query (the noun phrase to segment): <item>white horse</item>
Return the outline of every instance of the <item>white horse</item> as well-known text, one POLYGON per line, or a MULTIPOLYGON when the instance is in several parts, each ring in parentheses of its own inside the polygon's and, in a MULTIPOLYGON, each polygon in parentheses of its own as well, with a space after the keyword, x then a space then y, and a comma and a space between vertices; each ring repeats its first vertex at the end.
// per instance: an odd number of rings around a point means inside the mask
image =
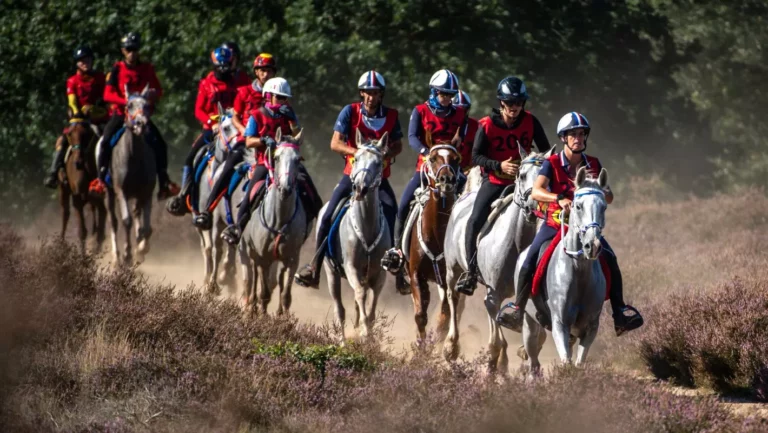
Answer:
MULTIPOLYGON (((340 265, 344 274, 355 294, 355 316, 354 325, 357 330, 360 325, 359 334, 362 338, 366 338, 375 319, 377 301, 386 279, 386 273, 379 264, 386 251, 391 247, 389 228, 384 217, 379 198, 379 189, 382 179, 384 157, 387 152, 388 134, 384 134, 378 141, 374 140, 365 143, 358 129, 356 136, 358 150, 355 156, 350 176, 353 186, 353 194, 349 203, 349 208, 339 224, 337 234, 332 229, 329 239, 333 261, 329 258, 325 258, 324 265, 330 292, 334 300, 336 317, 342 333, 341 342, 344 343, 345 310, 341 299, 341 272, 335 266, 334 261, 340 265), (370 308, 366 307, 369 290, 373 293, 370 308)), ((320 212, 320 216, 325 212, 326 204, 320 212)))
POLYGON ((297 269, 301 247, 305 240, 306 222, 307 216, 299 198, 297 179, 301 159, 299 148, 302 142, 301 131, 294 137, 283 135, 279 127, 276 132, 275 140, 278 144, 269 165, 274 168, 266 195, 254 212, 253 218, 249 222, 244 231, 239 246, 245 281, 245 306, 252 313, 266 314, 268 305, 275 283, 275 275, 280 289, 280 303, 277 314, 287 313, 291 304, 291 289, 293 282, 293 276, 297 269), (258 299, 254 299, 257 293, 257 279, 258 283, 258 299))
MULTIPOLYGON (((530 361, 531 373, 536 376, 541 372, 538 356, 546 339, 546 330, 533 318, 537 309, 544 314, 550 314, 554 341, 560 360, 564 363, 571 363, 572 349, 577 337, 580 341, 576 365, 582 364, 586 359, 589 349, 597 334, 606 291, 606 280, 598 260, 601 250, 601 233, 605 223, 604 215, 607 205, 604 190, 608 182, 607 170, 602 169, 597 180, 588 178, 586 170, 583 166, 576 174, 574 198, 569 217, 570 228, 552 255, 546 276, 546 299, 540 294, 533 296, 527 306, 523 329, 523 339, 524 347, 530 361)), ((526 249, 521 255, 515 273, 516 287, 521 274, 521 267, 530 251, 526 249)))

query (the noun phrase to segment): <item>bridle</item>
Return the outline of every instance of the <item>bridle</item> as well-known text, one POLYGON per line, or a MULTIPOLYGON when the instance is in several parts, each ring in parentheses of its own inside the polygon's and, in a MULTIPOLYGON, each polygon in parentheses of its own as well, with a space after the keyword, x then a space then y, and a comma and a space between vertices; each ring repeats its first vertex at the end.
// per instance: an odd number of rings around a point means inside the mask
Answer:
MULTIPOLYGON (((439 193, 441 198, 445 198, 446 194, 447 193, 455 192, 458 178, 456 175, 456 169, 450 164, 445 162, 435 170, 433 170, 432 165, 427 163, 422 164, 421 169, 421 173, 422 175, 426 174, 427 178, 433 182, 434 182, 434 187, 431 185, 427 185, 433 193, 439 193), (451 183, 443 184, 439 181, 439 176, 444 170, 448 170, 449 175, 455 180, 451 183)), ((447 144, 439 144, 433 146, 429 149, 431 157, 433 152, 441 150, 447 150, 452 152, 456 155, 460 154, 454 146, 447 144)), ((423 191, 425 189, 425 185, 423 180, 423 176, 420 176, 420 185, 423 191)))
MULTIPOLYGON (((368 185, 368 188, 376 188, 380 186, 382 181, 382 169, 377 174, 373 174, 373 171, 367 167, 361 167, 363 168, 358 168, 349 176, 353 183, 359 174, 364 173, 365 177, 372 176, 374 177, 370 185, 368 185)), ((383 153, 379 149, 374 146, 370 145, 366 145, 359 149, 358 152, 359 153, 364 151, 372 153, 378 156, 383 160, 383 153)))
MULTIPOLYGON (((594 221, 581 225, 577 225, 573 228, 578 231, 579 244, 583 244, 581 237, 590 229, 593 228, 602 230, 605 226, 595 221, 594 221)), ((572 258, 578 258, 584 254, 583 248, 576 251, 568 250, 564 242, 565 236, 565 222, 561 221, 561 242, 563 242, 563 248, 565 253, 572 258)), ((601 189, 593 188, 587 188, 582 191, 577 191, 574 195, 574 200, 577 198, 590 195, 598 195, 605 198, 605 194, 601 189)))

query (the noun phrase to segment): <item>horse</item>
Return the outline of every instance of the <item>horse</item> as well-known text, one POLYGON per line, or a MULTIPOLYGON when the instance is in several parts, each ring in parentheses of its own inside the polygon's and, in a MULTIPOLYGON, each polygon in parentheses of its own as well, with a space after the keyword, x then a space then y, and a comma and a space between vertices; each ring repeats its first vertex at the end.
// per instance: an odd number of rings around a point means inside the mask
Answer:
MULTIPOLYGON (((446 276, 444 257, 444 236, 456 195, 458 177, 456 169, 460 157, 455 145, 460 139, 457 134, 452 143, 444 143, 432 144, 430 134, 425 138, 430 149, 428 156, 422 167, 422 182, 426 177, 427 185, 422 184, 416 200, 417 205, 413 207, 407 221, 414 221, 402 249, 406 252, 408 260, 404 265, 410 281, 418 340, 423 341, 426 337, 427 313, 430 300, 429 281, 435 282, 438 287, 441 300, 441 308, 437 326, 439 339, 444 340, 447 334, 453 335, 458 324, 448 319, 457 318, 457 314, 451 314, 450 307, 457 305, 458 299, 448 303, 447 296, 458 297, 458 293, 445 286, 446 276)), ((458 345, 450 344, 454 341, 451 337, 444 348, 445 359, 455 359, 458 354, 458 345)))
POLYGON ((279 144, 273 152, 267 152, 271 181, 265 196, 256 209, 254 217, 247 224, 239 244, 239 253, 244 273, 245 307, 252 317, 256 313, 264 316, 273 291, 275 275, 280 291, 280 303, 277 313, 281 315, 289 311, 291 304, 291 289, 293 282, 293 276, 298 267, 301 247, 306 238, 307 217, 299 196, 297 177, 301 160, 299 149, 303 141, 301 131, 295 137, 284 135, 278 127, 274 140, 279 144), (256 292, 258 279, 260 284, 256 292))
MULTIPOLYGON (((329 251, 324 261, 324 266, 331 296, 335 306, 336 320, 341 330, 341 345, 345 343, 345 309, 342 302, 341 291, 342 272, 355 293, 355 317, 353 323, 361 338, 367 338, 375 319, 377 301, 386 280, 386 273, 379 264, 386 251, 391 247, 389 228, 384 217, 379 198, 379 187, 381 183, 385 156, 388 152, 388 133, 384 133, 380 139, 365 142, 359 129, 356 133, 357 150, 350 175, 353 187, 353 192, 348 203, 348 209, 340 221, 336 221, 329 235, 329 251), (372 293, 370 308, 366 307, 369 289, 372 293)), ((326 204, 320 212, 320 216, 325 212, 326 204)))
POLYGON ((98 131, 92 126, 88 120, 81 118, 71 118, 65 135, 68 145, 68 152, 65 158, 64 170, 59 172, 59 196, 62 209, 62 227, 61 236, 64 236, 70 215, 70 197, 78 222, 78 238, 81 250, 85 251, 88 232, 86 225, 85 206, 89 205, 93 219, 92 232, 96 237, 96 251, 100 251, 105 237, 105 226, 107 212, 103 201, 89 194, 88 188, 89 184, 97 175, 97 169, 95 161, 96 142, 99 136, 98 131))
MULTIPOLYGON (((590 347, 598 333, 599 321, 606 295, 606 280, 598 260, 601 250, 601 234, 605 224, 604 214, 607 206, 604 191, 608 183, 607 171, 603 168, 596 180, 587 176, 586 168, 582 167, 576 174, 574 198, 569 217, 569 224, 572 230, 568 230, 553 253, 546 274, 546 300, 541 296, 533 296, 528 304, 523 325, 523 338, 524 348, 530 363, 531 375, 539 375, 541 366, 538 357, 546 338, 546 330, 533 318, 537 310, 551 315, 553 337, 560 361, 567 364, 571 362, 573 345, 578 337, 579 348, 576 362, 577 366, 585 362, 590 347)), ((515 278, 516 287, 521 274, 521 268, 527 254, 537 253, 526 248, 517 264, 515 278)), ((565 232, 565 226, 561 226, 561 234, 565 232)))
MULTIPOLYGON (((221 239, 220 234, 228 224, 227 219, 228 214, 225 201, 221 199, 211 215, 212 219, 212 226, 210 230, 196 228, 200 238, 201 250, 205 262, 204 281, 210 293, 219 293, 219 283, 233 287, 236 251, 235 246, 227 244, 221 239), (222 264, 222 255, 224 259, 222 264)), ((198 197, 198 209, 205 207, 216 179, 221 175, 221 171, 230 149, 230 143, 237 135, 237 131, 232 121, 232 110, 224 111, 219 103, 219 128, 214 140, 214 155, 209 161, 197 185, 198 197)), ((196 161, 208 150, 205 146, 199 152, 196 161)))
MULTIPOLYGON (((131 241, 131 233, 134 223, 134 217, 138 220, 135 231, 137 245, 136 252, 136 263, 142 263, 150 248, 149 239, 152 233, 151 223, 152 197, 156 182, 156 164, 155 156, 148 143, 146 134, 149 128, 150 105, 147 99, 150 90, 148 84, 140 94, 130 94, 126 85, 125 92, 127 99, 125 114, 124 132, 113 146, 110 164, 111 185, 107 189, 106 201, 111 226, 113 259, 116 264, 122 262, 117 239, 118 227, 118 207, 126 235, 122 261, 131 265, 134 254, 131 241), (133 209, 130 208, 130 201, 134 202, 133 209)), ((112 143, 104 143, 99 145, 108 146, 112 143)))
MULTIPOLYGON (((487 292, 484 303, 487 311, 489 322, 489 370, 495 372, 498 368, 504 374, 508 368, 507 343, 500 328, 495 319, 503 299, 511 296, 515 292, 512 284, 514 277, 514 268, 520 252, 532 243, 536 229, 536 202, 530 198, 533 185, 543 163, 554 152, 554 147, 544 154, 534 153, 529 154, 519 145, 521 161, 512 196, 506 196, 491 215, 498 213, 497 217, 490 227, 486 224, 478 237, 477 261, 487 292), (505 208, 501 203, 510 202, 505 208)), ((472 178, 477 178, 479 169, 475 167, 468 178, 467 189, 457 202, 451 214, 445 238, 446 285, 450 288, 454 288, 459 277, 468 267, 464 241, 468 220, 471 214, 478 185, 472 178)), ((454 327, 458 320, 453 316, 451 322, 454 332, 448 335, 448 345, 456 345, 459 337, 458 329, 454 327)), ((456 296, 447 296, 448 303, 455 304, 456 296)), ((449 305, 452 315, 456 314, 457 306, 449 305)))

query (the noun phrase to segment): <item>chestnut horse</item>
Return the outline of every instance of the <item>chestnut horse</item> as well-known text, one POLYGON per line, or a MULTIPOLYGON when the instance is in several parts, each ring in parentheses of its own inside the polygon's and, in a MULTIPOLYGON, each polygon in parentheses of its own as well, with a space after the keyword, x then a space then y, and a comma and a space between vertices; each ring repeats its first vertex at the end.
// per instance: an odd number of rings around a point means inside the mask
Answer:
MULTIPOLYGON (((446 285, 446 271, 443 250, 444 238, 452 207, 456 199, 459 161, 460 157, 457 148, 460 138, 457 131, 456 136, 448 143, 438 143, 433 145, 430 134, 426 136, 426 143, 430 150, 421 172, 422 181, 421 190, 417 195, 417 203, 411 211, 418 213, 408 218, 416 218, 402 248, 408 251, 408 262, 404 264, 406 273, 410 280, 415 320, 418 332, 418 339, 422 340, 426 338, 427 312, 430 300, 429 281, 435 282, 438 287, 442 305, 438 321, 437 329, 440 340, 445 340, 446 334, 455 329, 457 323, 449 323, 451 317, 458 317, 449 310, 458 302, 448 302, 447 297, 452 296, 458 298, 458 294, 446 285)), ((445 358, 449 360, 455 359, 458 354, 458 344, 453 344, 454 339, 449 339, 443 349, 445 358)))
POLYGON ((81 118, 72 118, 65 135, 69 148, 65 161, 64 170, 59 172, 59 201, 62 208, 62 227, 61 236, 64 236, 70 215, 70 199, 75 210, 78 226, 78 237, 81 249, 85 250, 86 240, 88 233, 85 217, 85 206, 89 204, 93 220, 91 233, 96 235, 96 251, 100 251, 105 237, 106 208, 102 199, 90 195, 88 189, 89 183, 97 176, 97 170, 95 162, 95 150, 98 137, 89 121, 81 118))

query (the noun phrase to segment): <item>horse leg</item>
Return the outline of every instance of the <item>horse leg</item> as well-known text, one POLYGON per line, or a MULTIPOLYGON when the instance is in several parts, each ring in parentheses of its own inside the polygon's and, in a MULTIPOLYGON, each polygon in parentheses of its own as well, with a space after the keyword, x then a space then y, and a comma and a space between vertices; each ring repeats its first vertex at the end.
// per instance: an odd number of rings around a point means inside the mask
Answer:
POLYGON ((210 273, 208 283, 208 291, 213 294, 218 295, 220 294, 220 288, 218 284, 217 277, 219 267, 224 251, 224 241, 212 230, 207 231, 207 236, 212 244, 211 265, 210 273))
POLYGON ((489 339, 488 343, 489 357, 489 371, 493 373, 497 372, 499 360, 501 354, 502 346, 499 340, 499 335, 501 331, 495 319, 498 313, 500 305, 500 301, 498 300, 494 290, 489 288, 484 301, 489 322, 489 339))
POLYGON ((138 226, 137 229, 137 262, 140 263, 144 261, 144 257, 148 254, 150 247, 149 240, 152 234, 151 221, 152 201, 151 196, 149 198, 140 202, 137 200, 135 211, 138 226))
POLYGON ((440 307, 436 314, 437 316, 435 330, 437 343, 443 344, 447 336, 450 323, 451 308, 449 305, 447 290, 445 286, 438 285, 438 292, 440 299, 440 307))
POLYGON ((270 265, 265 266, 263 265, 257 265, 257 270, 259 277, 259 285, 257 293, 258 303, 258 314, 265 316, 267 313, 267 308, 271 299, 272 291, 269 280, 270 265))
POLYGON ((104 239, 105 241, 105 235, 107 212, 106 208, 104 204, 103 200, 96 200, 93 205, 95 210, 94 216, 95 222, 96 244, 96 251, 99 252, 102 250, 104 239))
POLYGON ((421 263, 417 256, 413 259, 411 265, 410 279, 412 291, 412 297, 414 309, 414 318, 417 328, 417 341, 424 341, 426 338, 426 328, 428 321, 427 313, 430 300, 430 294, 427 280, 418 272, 418 267, 421 263))
POLYGON ((70 196, 71 194, 67 186, 59 186, 59 202, 62 212, 62 225, 60 235, 62 239, 66 236, 66 231, 70 216, 70 196))
POLYGON ((553 315, 552 319, 553 325, 552 329, 553 339, 561 362, 566 364, 570 363, 572 354, 571 350, 570 333, 570 326, 562 323, 562 315, 558 315, 553 310, 553 315))
POLYGON ((78 225, 78 239, 80 246, 81 251, 85 253, 86 247, 87 229, 86 225, 85 214, 85 201, 78 195, 72 195, 72 202, 75 209, 75 213, 78 225))
POLYGON ((441 287, 441 296, 443 291, 445 292, 445 301, 448 305, 448 315, 449 327, 446 341, 443 347, 443 354, 445 359, 450 362, 456 360, 460 351, 459 342, 458 313, 459 309, 457 304, 460 302, 459 293, 452 289, 445 287, 441 287))
POLYGON ((200 243, 201 251, 204 261, 204 276, 203 281, 207 288, 209 283, 210 275, 211 277, 212 261, 211 257, 212 253, 212 243, 210 239, 210 232, 205 230, 197 229, 197 232, 200 239, 200 243))
POLYGON ((242 292, 238 299, 244 309, 246 317, 250 316, 252 312, 252 305, 249 301, 251 300, 255 278, 254 262, 252 261, 249 249, 245 242, 241 242, 238 246, 238 254, 242 272, 242 292))
POLYGON ((527 359, 530 370, 528 375, 532 378, 541 377, 541 365, 539 359, 540 352, 547 334, 534 319, 528 313, 524 317, 523 331, 522 333, 523 345, 518 351, 518 356, 526 362, 527 359))
POLYGON ((118 233, 118 220, 116 211, 115 194, 111 190, 107 192, 107 206, 109 218, 110 220, 113 261, 114 265, 118 265, 120 262, 120 256, 119 252, 117 235, 118 233))
POLYGON ((327 261, 324 264, 329 291, 334 303, 336 318, 337 323, 339 327, 341 335, 341 345, 344 345, 346 337, 345 336, 345 309, 343 305, 341 293, 341 278, 333 269, 331 265, 327 261))
POLYGON ((125 233, 125 240, 123 261, 125 264, 132 265, 133 252, 132 249, 132 229, 133 223, 132 214, 129 208, 127 199, 123 195, 122 193, 118 192, 117 195, 117 205, 120 209, 122 221, 125 233))
POLYGON ((578 366, 582 365, 586 360, 589 350, 597 335, 599 324, 599 317, 588 328, 584 333, 579 340, 579 346, 576 360, 575 365, 578 366))
POLYGON ((377 313, 376 312, 379 297, 382 290, 385 284, 386 280, 386 273, 381 272, 377 278, 372 285, 372 298, 367 317, 368 319, 368 325, 372 328, 375 322, 377 313))
POLYGON ((354 292, 356 305, 356 311, 358 311, 359 323, 361 327, 359 331, 359 335, 362 339, 366 339, 369 334, 368 317, 366 306, 367 300, 367 288, 358 278, 354 271, 350 270, 347 274, 348 281, 354 292))
POLYGON ((292 290, 293 276, 296 272, 298 268, 297 261, 293 261, 282 268, 279 279, 280 289, 280 295, 281 307, 284 313, 288 313, 292 302, 292 290))

